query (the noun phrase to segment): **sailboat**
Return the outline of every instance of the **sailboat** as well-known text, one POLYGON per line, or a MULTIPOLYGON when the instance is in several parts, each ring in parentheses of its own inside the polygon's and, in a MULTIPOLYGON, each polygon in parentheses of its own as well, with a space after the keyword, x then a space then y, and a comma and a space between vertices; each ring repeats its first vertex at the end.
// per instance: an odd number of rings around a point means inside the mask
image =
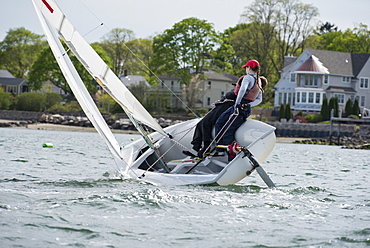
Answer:
POLYGON ((185 149, 190 148, 195 127, 200 118, 195 119, 176 124, 163 129, 158 123, 133 95, 80 34, 66 17, 54 0, 32 0, 36 12, 50 47, 66 80, 86 115, 107 145, 119 170, 121 178, 132 178, 159 185, 201 185, 205 184, 226 185, 235 184, 256 170, 268 187, 274 187, 275 185, 261 166, 262 162, 266 159, 273 149, 276 141, 275 128, 265 123, 250 118, 237 130, 235 137, 241 151, 232 161, 228 161, 227 157, 206 157, 201 159, 188 157, 181 152, 185 149), (97 82, 123 109, 142 137, 128 145, 121 146, 106 123, 86 88, 62 45, 62 40, 97 82), (145 127, 149 127, 153 132, 149 133, 145 127))

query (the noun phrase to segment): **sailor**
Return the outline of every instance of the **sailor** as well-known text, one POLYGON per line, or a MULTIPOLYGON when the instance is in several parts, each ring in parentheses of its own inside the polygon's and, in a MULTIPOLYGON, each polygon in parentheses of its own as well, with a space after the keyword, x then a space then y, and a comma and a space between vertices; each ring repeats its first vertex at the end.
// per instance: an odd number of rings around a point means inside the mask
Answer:
MULTIPOLYGON (((259 75, 260 73, 260 65, 258 61, 254 60, 250 60, 242 67, 246 69, 246 75, 243 79, 241 83, 236 85, 234 92, 237 97, 234 105, 227 109, 217 120, 215 125, 216 137, 217 144, 224 145, 230 145, 234 140, 235 132, 246 120, 250 116, 251 112, 251 107, 256 106, 262 102, 262 91, 263 93, 262 83, 259 75)), ((216 152, 212 156, 225 156, 225 148, 216 148, 216 152)), ((267 79, 264 83, 266 85, 267 83, 267 79)))

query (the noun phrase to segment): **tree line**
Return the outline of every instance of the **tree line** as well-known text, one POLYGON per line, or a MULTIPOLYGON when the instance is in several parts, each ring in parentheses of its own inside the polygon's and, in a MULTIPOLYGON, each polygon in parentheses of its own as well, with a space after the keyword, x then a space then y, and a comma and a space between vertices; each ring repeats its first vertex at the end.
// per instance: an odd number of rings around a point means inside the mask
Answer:
MULTIPOLYGON (((317 21, 318 9, 312 5, 293 0, 255 0, 251 5, 247 6, 241 17, 241 23, 227 29, 223 32, 216 32, 212 23, 196 18, 187 18, 175 24, 170 28, 153 37, 144 39, 136 38, 133 31, 125 28, 115 28, 102 37, 102 41, 90 44, 117 75, 121 75, 126 69, 130 74, 143 76, 150 84, 154 85, 160 82, 158 75, 171 73, 177 76, 186 89, 194 89, 204 77, 201 71, 208 69, 225 72, 239 76, 246 72, 241 67, 247 60, 254 59, 259 61, 262 67, 261 72, 270 82, 262 100, 265 106, 273 107, 273 88, 279 79, 279 72, 284 66, 284 56, 288 55, 298 57, 306 48, 356 53, 370 53, 370 32, 367 25, 361 24, 354 28, 343 31, 331 23, 321 23, 317 21), (189 75, 189 69, 194 73, 189 75)), ((7 69, 16 77, 28 79, 29 87, 34 90, 40 90, 43 82, 48 81, 68 92, 70 90, 47 44, 42 35, 35 34, 22 27, 9 30, 4 40, 0 42, 0 69, 7 69)), ((73 55, 70 56, 90 92, 94 94, 97 90, 90 76, 73 55)), ((193 106, 194 98, 188 97, 188 106, 193 106)), ((189 95, 197 91, 187 90, 189 95)))

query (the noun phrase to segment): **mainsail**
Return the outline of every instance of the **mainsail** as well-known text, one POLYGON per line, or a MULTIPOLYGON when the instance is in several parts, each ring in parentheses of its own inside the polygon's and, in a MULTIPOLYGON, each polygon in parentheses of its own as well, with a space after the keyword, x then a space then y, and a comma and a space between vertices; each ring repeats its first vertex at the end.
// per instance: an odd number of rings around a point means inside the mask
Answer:
MULTIPOLYGON (((122 162, 122 158, 120 154, 120 146, 110 130, 95 104, 89 93, 67 54, 58 37, 58 33, 56 29, 52 27, 40 10, 42 2, 38 0, 33 0, 33 3, 41 24, 50 46, 61 69, 64 76, 68 82, 75 96, 78 100, 83 110, 98 132, 103 138, 107 144, 116 161, 122 162)), ((47 8, 52 8, 49 4, 47 8)))
POLYGON ((158 132, 166 136, 168 136, 158 123, 147 111, 141 104, 125 86, 121 81, 77 31, 63 13, 54 0, 32 0, 37 11, 43 20, 48 26, 50 32, 58 35, 67 45, 74 54, 104 90, 114 98, 122 107, 130 119, 133 119, 148 126, 158 132))

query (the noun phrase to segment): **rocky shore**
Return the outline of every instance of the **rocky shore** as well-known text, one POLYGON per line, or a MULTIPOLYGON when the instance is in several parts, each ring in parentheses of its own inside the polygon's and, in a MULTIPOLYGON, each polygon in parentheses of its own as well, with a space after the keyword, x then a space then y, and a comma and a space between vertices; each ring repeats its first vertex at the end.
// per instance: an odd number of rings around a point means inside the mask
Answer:
MULTIPOLYGON (((269 122, 268 124, 276 127, 275 131, 278 142, 291 143, 334 145, 343 146, 343 148, 360 149, 370 149, 370 125, 359 126, 353 125, 343 125, 339 131, 338 126, 333 126, 332 135, 330 138, 329 131, 330 125, 320 124, 307 124, 291 123, 269 122)), ((42 130, 96 132, 87 117, 78 115, 71 115, 51 114, 27 112, 23 113, 17 113, 0 111, 0 127, 27 128, 29 129, 42 130)), ((138 133, 133 125, 127 117, 123 116, 118 116, 115 120, 105 115, 105 120, 114 133, 138 133)), ((166 127, 188 119, 187 117, 175 117, 170 118, 158 117, 157 120, 162 127, 166 127)))

